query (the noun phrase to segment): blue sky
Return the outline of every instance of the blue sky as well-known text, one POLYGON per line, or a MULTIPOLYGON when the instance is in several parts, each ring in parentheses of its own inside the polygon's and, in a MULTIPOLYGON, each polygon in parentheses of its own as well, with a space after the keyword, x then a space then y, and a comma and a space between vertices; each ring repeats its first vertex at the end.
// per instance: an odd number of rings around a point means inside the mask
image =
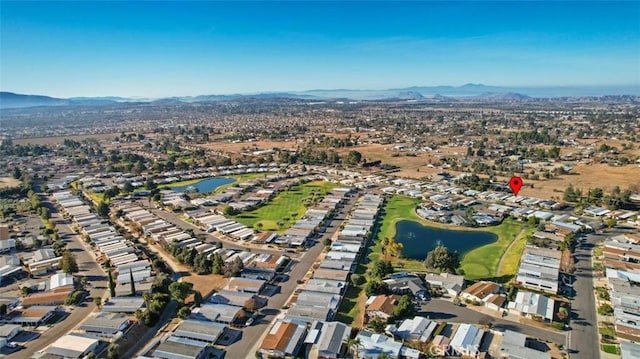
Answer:
POLYGON ((505 2, 342 2, 149 2, 0 2, 0 90, 61 96, 136 96, 147 97, 342 88, 357 89, 379 89, 421 85, 461 85, 469 82, 505 86, 575 86, 640 85, 640 2, 505 2))

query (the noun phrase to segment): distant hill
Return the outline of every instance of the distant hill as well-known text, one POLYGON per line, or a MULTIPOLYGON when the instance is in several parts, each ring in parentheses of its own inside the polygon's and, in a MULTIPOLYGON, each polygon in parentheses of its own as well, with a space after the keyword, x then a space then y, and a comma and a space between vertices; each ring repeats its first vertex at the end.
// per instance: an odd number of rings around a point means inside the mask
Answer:
POLYGON ((0 108, 20 108, 40 106, 62 106, 67 105, 71 102, 66 99, 56 98, 38 95, 25 95, 8 92, 0 92, 0 108))
POLYGON ((322 101, 324 100, 393 101, 455 101, 459 99, 506 102, 525 101, 535 98, 580 97, 593 97, 631 95, 636 96, 640 95, 640 86, 580 87, 502 87, 470 83, 460 86, 415 86, 404 88, 376 90, 322 89, 294 92, 269 92, 250 94, 230 94, 214 95, 182 96, 152 99, 146 98, 102 97, 73 97, 67 99, 36 95, 27 95, 8 92, 0 92, 0 109, 33 107, 38 106, 69 106, 86 105, 90 106, 109 105, 134 102, 149 102, 159 104, 168 104, 246 100, 280 100, 289 99, 322 101))

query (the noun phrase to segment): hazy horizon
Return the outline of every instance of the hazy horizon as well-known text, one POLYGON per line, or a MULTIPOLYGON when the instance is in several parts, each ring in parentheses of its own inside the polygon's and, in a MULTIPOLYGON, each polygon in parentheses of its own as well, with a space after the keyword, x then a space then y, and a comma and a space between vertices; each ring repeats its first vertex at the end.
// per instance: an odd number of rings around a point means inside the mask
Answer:
POLYGON ((502 87, 552 88, 587 87, 640 87, 640 2, 403 2, 399 3, 365 2, 246 2, 236 3, 214 2, 114 2, 21 2, 3 1, 0 17, 0 35, 3 45, 0 51, 0 90, 17 93, 43 95, 62 98, 108 96, 154 98, 219 94, 250 94, 270 92, 298 92, 321 89, 382 90, 421 86, 459 86, 470 83, 502 87))

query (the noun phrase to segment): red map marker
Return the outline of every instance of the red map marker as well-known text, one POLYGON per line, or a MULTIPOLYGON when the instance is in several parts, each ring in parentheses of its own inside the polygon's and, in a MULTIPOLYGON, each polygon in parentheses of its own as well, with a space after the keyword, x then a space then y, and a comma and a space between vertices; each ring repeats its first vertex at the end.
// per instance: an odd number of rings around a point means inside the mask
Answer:
POLYGON ((514 176, 510 179, 509 184, 509 185, 513 192, 515 196, 517 196, 519 191, 522 187, 523 186, 523 182, 521 178, 517 176, 514 176))

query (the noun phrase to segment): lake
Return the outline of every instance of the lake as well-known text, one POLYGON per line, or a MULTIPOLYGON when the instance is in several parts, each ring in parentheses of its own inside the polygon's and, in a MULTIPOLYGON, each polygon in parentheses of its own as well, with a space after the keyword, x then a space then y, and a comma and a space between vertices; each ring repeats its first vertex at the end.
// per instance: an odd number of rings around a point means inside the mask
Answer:
POLYGON ((476 231, 459 231, 428 227, 414 221, 404 220, 396 223, 396 241, 404 245, 402 254, 405 258, 409 258, 424 261, 428 252, 432 250, 439 245, 443 245, 452 251, 457 251, 462 256, 468 252, 479 247, 495 242, 499 237, 495 234, 490 232, 476 231))
POLYGON ((186 186, 173 187, 172 190, 179 192, 186 192, 193 191, 194 187, 199 193, 208 193, 213 191, 217 188, 223 185, 229 184, 235 182, 235 180, 230 178, 220 177, 215 177, 204 179, 194 184, 186 186))

